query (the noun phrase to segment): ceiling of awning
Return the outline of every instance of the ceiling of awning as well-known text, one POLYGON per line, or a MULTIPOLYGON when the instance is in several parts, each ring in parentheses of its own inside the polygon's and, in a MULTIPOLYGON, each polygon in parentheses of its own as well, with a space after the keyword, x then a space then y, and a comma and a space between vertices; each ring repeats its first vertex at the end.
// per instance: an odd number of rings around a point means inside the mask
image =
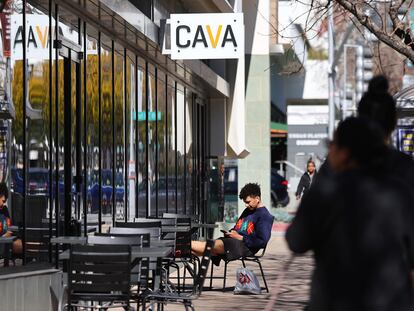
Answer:
POLYGON ((396 100, 397 104, 398 116, 401 117, 413 117, 414 115, 414 85, 406 88, 405 88, 394 95, 394 99, 396 100))

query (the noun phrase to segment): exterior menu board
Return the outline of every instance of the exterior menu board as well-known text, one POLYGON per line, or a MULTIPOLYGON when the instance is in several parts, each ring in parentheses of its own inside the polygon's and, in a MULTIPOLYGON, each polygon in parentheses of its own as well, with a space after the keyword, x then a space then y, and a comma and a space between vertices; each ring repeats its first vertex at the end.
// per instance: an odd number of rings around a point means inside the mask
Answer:
POLYGON ((397 130, 397 146, 398 150, 409 155, 414 158, 414 128, 412 127, 398 127, 397 130))

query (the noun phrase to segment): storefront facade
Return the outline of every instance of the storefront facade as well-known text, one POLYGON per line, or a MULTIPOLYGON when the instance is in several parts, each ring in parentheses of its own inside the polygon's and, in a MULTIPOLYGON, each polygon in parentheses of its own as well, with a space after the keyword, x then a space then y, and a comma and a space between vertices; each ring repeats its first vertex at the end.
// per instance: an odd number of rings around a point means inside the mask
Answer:
MULTIPOLYGON (((30 245, 39 242, 32 239, 31 228, 44 228, 51 236, 72 234, 80 228, 84 235, 93 228, 100 232, 120 221, 132 221, 137 217, 161 217, 164 212, 196 215, 202 220, 207 217, 206 202, 208 188, 205 183, 208 173, 210 120, 209 101, 212 89, 204 80, 183 65, 161 54, 158 45, 100 1, 15 0, 2 12, 3 44, 2 62, 6 71, 4 82, 6 106, 16 114, 3 119, 4 159, 2 178, 9 185, 11 192, 9 205, 14 225, 19 226, 24 244, 25 260, 29 258, 30 245)), ((45 242, 46 255, 38 260, 53 260, 52 246, 45 242)), ((151 32, 151 24, 145 24, 145 32, 151 32)))

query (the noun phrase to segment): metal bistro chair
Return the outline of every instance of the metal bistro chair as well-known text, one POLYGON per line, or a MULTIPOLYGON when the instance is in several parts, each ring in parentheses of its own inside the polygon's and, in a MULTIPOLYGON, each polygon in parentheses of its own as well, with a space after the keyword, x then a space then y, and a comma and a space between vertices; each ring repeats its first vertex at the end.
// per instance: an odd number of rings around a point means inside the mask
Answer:
MULTIPOLYGON (((228 260, 224 257, 222 257, 222 261, 223 260, 225 265, 224 268, 223 282, 223 286, 222 290, 224 291, 225 290, 227 271, 227 266, 229 262, 237 260, 241 260, 244 268, 246 266, 245 262, 248 261, 253 262, 258 264, 265 287, 266 291, 269 292, 268 286, 266 280, 261 262, 261 258, 265 255, 267 244, 258 252, 259 253, 252 256, 248 256, 242 257, 232 260, 228 260)), ((213 265, 211 266, 210 281, 210 290, 212 289, 213 271, 213 265)), ((215 277, 218 278, 222 278, 220 277, 215 277)), ((273 219, 274 221, 274 216, 273 219)))
POLYGON ((211 257, 211 251, 214 245, 214 240, 208 240, 202 257, 199 271, 194 283, 193 288, 191 293, 182 293, 162 291, 157 291, 144 293, 142 297, 143 303, 143 310, 145 311, 146 307, 146 302, 154 302, 163 304, 174 303, 180 303, 184 304, 186 310, 194 310, 192 303, 192 301, 200 296, 202 292, 206 276, 211 257))
POLYGON ((130 310, 130 303, 131 295, 130 291, 131 257, 131 247, 126 245, 72 245, 70 252, 67 289, 68 293, 68 304, 65 306, 71 309, 74 307, 79 307, 89 309, 105 309, 117 307, 122 307, 127 310, 130 310), (98 302, 98 305, 89 304, 80 302, 98 302))
MULTIPOLYGON (((146 247, 150 246, 150 239, 160 239, 161 235, 161 228, 129 228, 115 227, 111 227, 109 233, 109 234, 130 235, 144 234, 148 234, 150 238, 149 243, 142 246, 146 247)), ((141 260, 141 267, 140 286, 146 288, 151 286, 150 281, 154 279, 150 277, 150 271, 154 271, 156 268, 156 260, 149 258, 141 260)))
POLYGON ((261 262, 261 258, 265 255, 266 247, 264 247, 261 251, 260 250, 258 255, 257 255, 242 257, 236 259, 230 260, 225 259, 227 258, 221 258, 224 262, 224 270, 223 277, 214 277, 213 274, 213 265, 211 265, 210 280, 210 291, 212 288, 212 283, 213 279, 223 279, 223 286, 222 290, 225 291, 227 272, 227 266, 231 261, 235 261, 238 260, 242 261, 243 266, 245 269, 246 265, 244 262, 249 261, 257 263, 260 269, 262 278, 265 286, 266 291, 269 292, 268 286, 265 277, 261 262))

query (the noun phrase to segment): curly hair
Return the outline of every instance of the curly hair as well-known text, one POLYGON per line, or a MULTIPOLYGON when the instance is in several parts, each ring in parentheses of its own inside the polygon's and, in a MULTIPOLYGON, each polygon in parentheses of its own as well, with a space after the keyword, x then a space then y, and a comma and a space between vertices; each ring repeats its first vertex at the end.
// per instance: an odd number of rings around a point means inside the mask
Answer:
POLYGON ((244 200, 249 196, 254 197, 258 196, 261 197, 261 192, 259 184, 255 183, 247 183, 240 191, 239 198, 243 200, 244 200))
POLYGON ((9 193, 8 188, 6 184, 7 183, 1 182, 0 183, 0 197, 3 196, 5 196, 6 201, 8 199, 8 195, 9 193))

